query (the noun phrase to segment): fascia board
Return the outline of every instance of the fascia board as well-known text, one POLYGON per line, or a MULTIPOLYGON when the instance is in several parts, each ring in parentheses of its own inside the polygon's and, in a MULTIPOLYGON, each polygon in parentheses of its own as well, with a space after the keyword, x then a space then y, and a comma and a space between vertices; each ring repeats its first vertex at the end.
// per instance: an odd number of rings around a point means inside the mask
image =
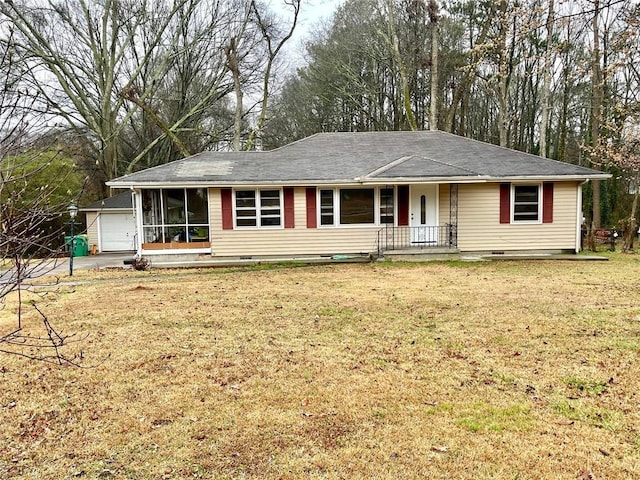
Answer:
POLYGON ((581 181, 605 179, 612 178, 610 173, 587 175, 545 175, 493 177, 489 176, 435 177, 406 177, 376 178, 358 177, 351 179, 332 179, 328 180, 306 179, 280 181, 276 180, 268 181, 222 181, 204 182, 200 181, 188 182, 121 182, 115 181, 106 182, 106 185, 115 188, 215 188, 236 187, 240 186, 253 188, 283 186, 360 185, 364 184, 375 185, 400 184, 435 183, 447 184, 456 183, 464 184, 524 181, 581 181))
POLYGON ((422 178, 408 177, 402 177, 367 179, 363 183, 379 184, 400 183, 404 184, 427 183, 441 183, 445 184, 456 183, 460 184, 510 182, 527 181, 531 182, 542 181, 552 181, 556 182, 565 181, 586 181, 596 179, 607 179, 612 177, 612 174, 601 173, 603 174, 585 175, 556 175, 516 176, 494 177, 488 176, 466 177, 426 177, 422 178))
POLYGON ((538 175, 534 176, 513 176, 496 178, 492 181, 577 181, 600 180, 611 178, 613 175, 606 173, 601 174, 583 175, 554 175, 542 176, 538 175))
POLYGON ((418 178, 414 177, 398 177, 386 178, 364 179, 362 183, 371 184, 415 184, 436 183, 440 184, 461 183, 486 183, 494 180, 490 177, 480 176, 469 177, 468 175, 463 177, 422 177, 418 178))
POLYGON ((207 188, 215 185, 208 182, 204 183, 202 181, 194 182, 185 182, 183 181, 179 183, 167 182, 116 182, 110 181, 105 184, 111 188, 120 189, 152 188, 207 188))
POLYGON ((134 207, 124 208, 117 208, 101 207, 99 208, 80 208, 79 207, 78 212, 107 212, 111 213, 128 212, 135 210, 134 207))
POLYGON ((247 181, 204 182, 195 182, 191 183, 187 182, 174 183, 170 182, 107 182, 106 185, 115 188, 121 189, 156 188, 195 188, 199 187, 204 188, 245 187, 255 188, 264 187, 288 186, 297 187, 301 186, 330 185, 358 185, 366 182, 356 179, 341 180, 339 179, 325 180, 301 179, 293 181, 263 181, 259 182, 247 181))

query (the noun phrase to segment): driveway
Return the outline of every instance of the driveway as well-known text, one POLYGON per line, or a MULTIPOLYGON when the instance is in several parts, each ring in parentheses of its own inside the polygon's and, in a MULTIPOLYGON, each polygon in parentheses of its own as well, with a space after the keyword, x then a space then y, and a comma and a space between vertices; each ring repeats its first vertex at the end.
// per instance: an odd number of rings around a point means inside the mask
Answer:
MULTIPOLYGON (((83 269, 102 269, 112 267, 124 267, 124 261, 133 259, 134 252, 118 252, 116 253, 104 253, 90 256, 74 257, 73 262, 73 271, 83 269)), ((41 265, 32 264, 37 268, 32 271, 30 277, 35 278, 46 275, 55 274, 62 276, 69 275, 69 257, 65 257, 52 260, 41 265)), ((0 283, 7 282, 11 282, 11 272, 7 271, 0 271, 0 283)))
MULTIPOLYGON (((79 269, 101 269, 111 267, 124 267, 124 261, 133 259, 134 252, 117 252, 115 253, 103 253, 87 256, 73 257, 73 266, 74 270, 79 269)), ((66 271, 68 275, 69 267, 69 257, 59 259, 55 269, 55 271, 61 273, 66 271)))

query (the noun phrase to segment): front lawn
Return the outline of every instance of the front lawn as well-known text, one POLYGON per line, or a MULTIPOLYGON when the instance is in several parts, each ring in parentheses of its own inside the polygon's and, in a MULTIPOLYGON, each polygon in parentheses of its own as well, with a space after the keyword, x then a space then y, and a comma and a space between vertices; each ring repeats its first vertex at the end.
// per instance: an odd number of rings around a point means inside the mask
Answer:
MULTIPOLYGON (((81 345, 86 363, 95 368, 59 368, 0 354, 0 478, 29 479, 91 478, 144 479, 212 478, 217 479, 477 479, 640 478, 640 262, 636 257, 619 255, 606 262, 525 262, 344 265, 266 269, 150 271, 141 275, 85 272, 101 281, 71 288, 64 286, 41 307, 58 327, 91 335, 81 345)), ((0 311, 0 326, 6 330, 9 314, 0 311)))

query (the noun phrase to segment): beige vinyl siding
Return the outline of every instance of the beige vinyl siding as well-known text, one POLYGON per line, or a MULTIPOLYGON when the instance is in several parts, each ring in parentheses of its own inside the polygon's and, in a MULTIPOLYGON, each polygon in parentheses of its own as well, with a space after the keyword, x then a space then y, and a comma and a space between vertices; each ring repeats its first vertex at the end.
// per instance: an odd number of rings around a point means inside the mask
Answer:
POLYGON ((500 251, 558 249, 576 249, 576 233, 578 186, 575 182, 554 183, 553 223, 543 224, 499 224, 499 184, 459 184, 458 219, 458 246, 461 251, 500 251))
POLYGON ((210 236, 213 256, 243 256, 316 255, 369 253, 377 251, 377 234, 380 226, 362 227, 331 227, 310 229, 306 228, 306 190, 302 186, 294 189, 295 228, 286 229, 282 228, 272 229, 265 228, 222 230, 222 211, 220 189, 209 189, 210 221, 211 227, 210 236))
POLYGON ((449 210, 450 210, 450 184, 441 184, 439 187, 439 200, 438 223, 439 226, 443 226, 450 222, 449 210))
POLYGON ((98 222, 97 218, 98 216, 98 212, 86 212, 86 223, 87 229, 86 233, 88 237, 88 247, 90 252, 92 249, 92 245, 95 245, 98 249, 99 243, 98 222))

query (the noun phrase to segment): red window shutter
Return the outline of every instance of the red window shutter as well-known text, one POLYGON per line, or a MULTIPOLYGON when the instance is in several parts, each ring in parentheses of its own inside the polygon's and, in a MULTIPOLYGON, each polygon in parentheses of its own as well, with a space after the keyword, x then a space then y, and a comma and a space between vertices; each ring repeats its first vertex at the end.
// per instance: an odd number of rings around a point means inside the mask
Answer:
POLYGON ((233 205, 232 190, 229 188, 221 189, 222 218, 222 228, 225 230, 233 229, 233 205))
POLYGON ((398 215, 397 226, 409 226, 409 185, 399 185, 397 188, 397 193, 398 215))
POLYGON ((316 187, 307 187, 306 190, 306 204, 307 224, 307 228, 317 228, 317 208, 316 187))
POLYGON ((510 223, 510 217, 511 219, 510 210, 510 197, 511 185, 508 183, 501 183, 500 186, 500 224, 506 224, 510 223))
POLYGON ((290 187, 286 187, 283 189, 284 197, 284 228, 295 228, 294 198, 294 188, 290 187))
POLYGON ((543 183, 543 214, 542 212, 543 223, 553 223, 553 212, 554 190, 554 183, 543 183))

